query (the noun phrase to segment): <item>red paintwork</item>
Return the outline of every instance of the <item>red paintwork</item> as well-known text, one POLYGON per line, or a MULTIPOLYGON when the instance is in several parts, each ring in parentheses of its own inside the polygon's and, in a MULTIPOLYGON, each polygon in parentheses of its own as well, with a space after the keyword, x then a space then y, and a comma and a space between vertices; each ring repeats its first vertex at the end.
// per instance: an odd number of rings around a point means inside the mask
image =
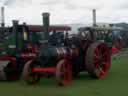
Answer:
POLYGON ((34 73, 40 73, 45 74, 46 73, 50 74, 54 74, 56 70, 56 68, 54 67, 50 67, 52 68, 33 68, 32 71, 34 73))
POLYGON ((56 79, 58 83, 60 86, 63 85, 70 85, 72 82, 72 66, 71 62, 67 59, 63 59, 61 60, 57 63, 56 70, 56 79))
POLYGON ((118 39, 115 43, 115 47, 119 50, 121 50, 123 47, 123 40, 122 39, 118 39))
POLYGON ((34 53, 22 53, 21 56, 24 60, 28 60, 36 57, 36 54, 34 53))
POLYGON ((61 75, 64 76, 64 80, 62 81, 64 85, 70 85, 72 82, 72 74, 71 76, 72 72, 72 64, 69 64, 71 63, 66 60, 67 62, 66 61, 63 67, 62 68, 63 71, 61 72, 65 72, 61 75), (67 68, 65 67, 64 66, 67 66, 67 68), (66 72, 67 69, 68 72, 66 72), (68 65, 66 65, 66 64, 67 64, 68 65))
POLYGON ((96 72, 97 77, 104 79, 108 73, 108 72, 110 68, 110 58, 109 49, 107 48, 106 47, 104 44, 102 44, 96 48, 95 51, 95 56, 94 54, 95 58, 94 56, 94 62, 96 70, 99 70, 101 72, 97 74, 96 72), (105 64, 102 64, 103 63, 105 64))
POLYGON ((112 48, 112 53, 113 55, 119 53, 119 49, 118 49, 115 47, 112 48))
POLYGON ((30 44, 28 44, 25 50, 21 52, 21 56, 23 59, 24 60, 29 60, 36 57, 36 55, 38 52, 38 46, 30 44))
POLYGON ((1 58, 0 56, 0 60, 8 60, 12 62, 14 65, 16 62, 16 58, 15 57, 7 56, 2 56, 1 58))
MULTIPOLYGON (((27 25, 29 33, 30 32, 43 32, 41 31, 45 29, 40 25, 27 25)), ((49 31, 55 30, 62 31, 67 31, 71 30, 71 28, 67 26, 50 26, 49 29, 49 31)))
POLYGON ((27 48, 29 52, 31 51, 33 53, 37 53, 39 48, 38 47, 38 46, 30 44, 29 45, 28 43, 27 48))

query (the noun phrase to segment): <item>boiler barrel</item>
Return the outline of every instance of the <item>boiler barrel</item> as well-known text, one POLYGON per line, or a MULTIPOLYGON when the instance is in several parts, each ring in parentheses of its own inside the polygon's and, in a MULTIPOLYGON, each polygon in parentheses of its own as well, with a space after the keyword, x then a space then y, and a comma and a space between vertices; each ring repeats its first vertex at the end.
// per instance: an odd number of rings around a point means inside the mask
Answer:
POLYGON ((77 48, 73 48, 63 47, 51 47, 44 49, 45 48, 41 48, 40 55, 39 53, 38 59, 41 63, 43 65, 48 66, 46 65, 50 66, 54 66, 54 63, 56 63, 56 61, 59 61, 57 60, 65 58, 68 59, 74 59, 78 57, 79 56, 79 52, 77 48))

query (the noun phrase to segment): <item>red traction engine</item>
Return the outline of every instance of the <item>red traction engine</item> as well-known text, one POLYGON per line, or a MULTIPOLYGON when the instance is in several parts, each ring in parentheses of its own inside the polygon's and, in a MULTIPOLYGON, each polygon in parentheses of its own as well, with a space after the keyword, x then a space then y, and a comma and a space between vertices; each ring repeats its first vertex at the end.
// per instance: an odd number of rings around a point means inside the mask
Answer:
POLYGON ((88 39, 78 34, 70 36, 68 33, 65 34, 61 32, 62 33, 57 33, 57 32, 50 35, 49 28, 49 13, 43 13, 44 34, 45 38, 44 41, 45 41, 41 46, 39 50, 39 52, 36 57, 26 63, 23 70, 23 77, 25 81, 29 84, 33 84, 37 83, 40 79, 41 76, 52 77, 50 76, 55 76, 56 78, 57 84, 62 85, 68 85, 72 83, 72 81, 73 77, 77 76, 80 72, 87 71, 90 75, 91 76, 95 78, 99 78, 104 79, 107 75, 109 71, 111 62, 109 49, 107 45, 107 44, 104 43, 99 41, 96 41, 95 38, 93 31, 90 31, 90 33, 91 39, 88 39))

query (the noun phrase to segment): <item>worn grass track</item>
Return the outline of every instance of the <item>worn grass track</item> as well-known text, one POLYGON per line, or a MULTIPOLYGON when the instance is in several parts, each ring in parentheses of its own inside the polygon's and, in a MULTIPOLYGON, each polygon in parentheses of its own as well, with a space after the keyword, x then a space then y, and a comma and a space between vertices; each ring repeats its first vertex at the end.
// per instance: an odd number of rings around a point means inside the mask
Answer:
POLYGON ((48 79, 42 78, 41 82, 38 84, 33 86, 29 86, 24 83, 23 81, 11 82, 0 82, 0 96, 128 96, 128 57, 120 57, 115 60, 113 60, 110 73, 109 73, 108 77, 104 80, 96 80, 92 79, 87 75, 89 74, 82 74, 78 79, 74 80, 72 85, 68 87, 60 87, 56 86, 55 80, 54 78, 48 79))

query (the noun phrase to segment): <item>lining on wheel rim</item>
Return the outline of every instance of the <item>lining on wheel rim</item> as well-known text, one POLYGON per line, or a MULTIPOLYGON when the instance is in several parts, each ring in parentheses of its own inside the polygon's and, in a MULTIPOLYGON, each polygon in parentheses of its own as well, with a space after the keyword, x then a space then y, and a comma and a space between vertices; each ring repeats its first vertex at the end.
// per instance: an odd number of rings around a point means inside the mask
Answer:
POLYGON ((92 44, 87 51, 86 59, 87 63, 86 61, 87 65, 86 63, 87 70, 93 77, 100 78, 104 79, 106 76, 110 68, 110 53, 109 49, 105 43, 99 42, 95 42, 97 43, 92 44))
POLYGON ((56 79, 58 83, 60 86, 67 85, 71 84, 72 80, 72 67, 71 63, 68 62, 70 61, 64 60, 60 60, 58 64, 57 63, 56 72, 56 79))
POLYGON ((107 75, 110 65, 109 67, 110 62, 109 57, 109 52, 108 48, 106 48, 105 44, 102 44, 98 46, 97 47, 95 50, 94 54, 95 54, 94 58, 94 62, 95 66, 96 69, 95 69, 97 77, 102 78, 103 78, 107 75), (97 73, 98 70, 99 73, 97 73))
POLYGON ((37 83, 40 79, 40 76, 37 74, 32 73, 32 68, 34 67, 33 62, 33 60, 31 60, 27 62, 24 67, 23 73, 23 77, 25 81, 29 84, 33 84, 37 83))

